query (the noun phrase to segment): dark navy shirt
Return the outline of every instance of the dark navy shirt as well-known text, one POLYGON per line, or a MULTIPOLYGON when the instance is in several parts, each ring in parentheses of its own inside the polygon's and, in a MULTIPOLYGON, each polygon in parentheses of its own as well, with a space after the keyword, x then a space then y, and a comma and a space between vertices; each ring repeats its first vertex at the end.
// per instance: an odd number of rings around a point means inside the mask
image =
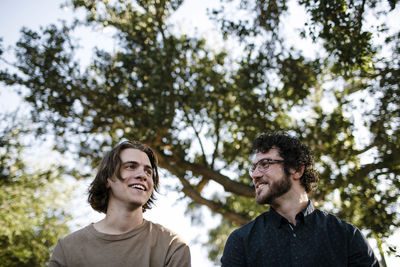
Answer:
POLYGON ((221 261, 223 267, 290 266, 332 266, 336 267, 343 266, 380 266, 371 248, 359 229, 331 214, 315 209, 310 200, 308 206, 296 216, 296 226, 292 225, 272 208, 267 212, 260 215, 256 219, 236 230, 230 235, 226 243, 221 261))

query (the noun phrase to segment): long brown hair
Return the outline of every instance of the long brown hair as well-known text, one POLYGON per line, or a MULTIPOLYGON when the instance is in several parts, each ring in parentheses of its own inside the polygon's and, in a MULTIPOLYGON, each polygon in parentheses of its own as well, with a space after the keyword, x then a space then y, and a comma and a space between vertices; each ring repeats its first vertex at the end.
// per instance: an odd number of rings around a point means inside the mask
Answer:
POLYGON ((150 209, 155 200, 154 191, 158 192, 159 184, 159 178, 157 166, 157 159, 151 148, 146 145, 139 142, 131 141, 124 141, 115 147, 109 152, 105 156, 100 163, 97 174, 89 187, 88 202, 95 211, 106 213, 109 199, 109 190, 107 187, 107 179, 115 177, 122 180, 120 173, 121 164, 120 153, 124 150, 130 148, 137 149, 146 153, 150 161, 152 167, 153 173, 152 177, 154 185, 154 190, 148 201, 142 207, 144 213, 148 209, 150 209))

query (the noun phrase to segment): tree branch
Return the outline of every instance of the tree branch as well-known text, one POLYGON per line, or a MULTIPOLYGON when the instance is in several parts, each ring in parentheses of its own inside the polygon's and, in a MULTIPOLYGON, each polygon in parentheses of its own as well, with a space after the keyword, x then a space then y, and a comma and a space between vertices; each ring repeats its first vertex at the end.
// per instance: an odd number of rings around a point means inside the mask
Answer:
POLYGON ((232 211, 226 208, 223 204, 204 198, 184 177, 184 172, 174 164, 168 164, 169 160, 166 160, 164 156, 158 157, 160 166, 165 168, 175 175, 179 179, 183 186, 182 190, 186 196, 190 197, 195 203, 207 206, 210 210, 216 213, 220 214, 231 221, 235 222, 239 225, 243 225, 249 222, 251 220, 246 217, 232 211))
POLYGON ((199 142, 200 146, 203 156, 203 162, 205 166, 208 166, 208 164, 204 148, 203 144, 201 140, 199 132, 195 128, 193 120, 189 118, 189 113, 188 115, 185 111, 185 115, 188 121, 192 127, 199 142))
POLYGON ((359 31, 361 31, 362 25, 362 20, 365 8, 366 0, 363 0, 359 10, 358 16, 357 20, 358 20, 359 31))
POLYGON ((169 169, 170 166, 173 165, 179 166, 180 169, 192 171, 195 174, 214 181, 220 184, 224 187, 225 191, 233 193, 242 196, 252 198, 255 196, 254 190, 251 186, 238 182, 232 180, 226 176, 216 171, 198 164, 185 161, 186 160, 175 158, 177 157, 165 155, 162 151, 156 151, 158 157, 160 161, 160 166, 163 168, 169 169))
POLYGON ((215 127, 215 131, 217 134, 217 139, 215 144, 215 148, 213 153, 212 158, 211 168, 214 168, 215 159, 216 159, 218 152, 218 148, 220 140, 219 132, 220 128, 220 119, 218 117, 218 113, 216 117, 215 127))

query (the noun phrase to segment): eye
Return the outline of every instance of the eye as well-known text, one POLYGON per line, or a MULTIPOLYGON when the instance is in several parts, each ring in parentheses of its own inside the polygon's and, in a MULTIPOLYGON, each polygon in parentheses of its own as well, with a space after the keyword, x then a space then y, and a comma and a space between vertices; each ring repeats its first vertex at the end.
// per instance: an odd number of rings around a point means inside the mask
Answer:
POLYGON ((252 164, 250 167, 250 169, 252 172, 255 171, 255 170, 257 166, 256 164, 252 164))
POLYGON ((152 176, 153 172, 152 169, 145 169, 145 173, 149 176, 152 176))
POLYGON ((264 168, 268 167, 269 165, 269 160, 264 160, 260 162, 259 165, 264 168))
POLYGON ((125 166, 127 167, 125 168, 130 169, 134 169, 137 167, 133 164, 129 164, 125 166))

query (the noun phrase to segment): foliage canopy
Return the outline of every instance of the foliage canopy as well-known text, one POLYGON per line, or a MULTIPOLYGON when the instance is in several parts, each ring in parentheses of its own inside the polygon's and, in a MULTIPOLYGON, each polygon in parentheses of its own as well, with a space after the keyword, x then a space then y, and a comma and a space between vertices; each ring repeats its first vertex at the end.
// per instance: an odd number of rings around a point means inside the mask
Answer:
POLYGON ((9 117, 3 114, 1 119, 0 132, 0 245, 0 261, 2 266, 47 266, 51 251, 60 236, 64 236, 69 230, 66 224, 68 217, 61 207, 62 200, 66 198, 68 194, 62 194, 59 188, 62 183, 56 184, 55 182, 60 179, 61 170, 51 166, 45 170, 33 170, 21 159, 25 148, 21 142, 22 136, 26 136, 28 130, 12 121, 15 117, 9 117))
POLYGON ((52 132, 58 138, 57 149, 67 151, 76 146, 80 156, 93 162, 123 138, 141 140, 155 149, 161 165, 180 181, 182 192, 193 201, 192 207, 204 205, 223 217, 221 226, 210 233, 211 256, 215 258, 221 251, 224 239, 231 228, 246 223, 266 209, 254 204, 250 177, 246 172, 251 141, 262 132, 285 130, 298 137, 312 148, 320 173, 319 189, 313 196, 315 203, 327 210, 369 232, 369 236, 376 238, 383 257, 382 243, 400 224, 398 201, 400 185, 400 89, 400 32, 383 21, 385 17, 399 11, 397 1, 345 1, 221 0, 220 7, 209 11, 209 15, 219 28, 221 37, 228 42, 236 44, 237 53, 212 46, 204 37, 179 33, 169 19, 185 2, 181 0, 120 0, 116 1, 72 0, 72 7, 87 11, 85 19, 71 26, 48 26, 39 33, 23 28, 20 41, 16 44, 14 70, 4 69, 0 72, 2 83, 27 90, 25 100, 32 105, 33 118, 43 126, 38 133, 52 132), (74 56, 78 43, 70 36, 83 25, 113 29, 118 45, 112 52, 96 48, 93 60, 87 68, 83 68, 74 56), (298 25, 297 38, 285 35, 285 22, 296 5, 306 12, 305 25, 298 25), (308 42, 306 48, 295 46, 299 39, 308 42), (378 23, 367 23, 371 19, 378 23))

